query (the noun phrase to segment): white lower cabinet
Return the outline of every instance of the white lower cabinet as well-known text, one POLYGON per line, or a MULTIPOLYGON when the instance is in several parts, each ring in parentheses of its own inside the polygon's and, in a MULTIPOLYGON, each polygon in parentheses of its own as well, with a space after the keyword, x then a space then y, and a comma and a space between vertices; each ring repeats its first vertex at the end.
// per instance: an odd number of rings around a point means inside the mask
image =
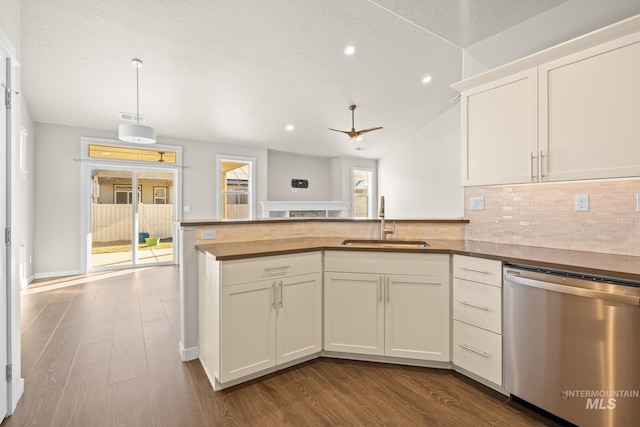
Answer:
POLYGON ((214 256, 201 254, 200 259, 206 266, 199 281, 199 292, 202 297, 199 304, 199 329, 200 360, 215 389, 223 388, 225 384, 322 352, 322 264, 320 252, 301 254, 256 258, 249 260, 243 267, 242 260, 226 261, 216 261, 214 256), (238 284, 238 280, 262 279, 238 284), (303 274, 305 270, 313 271, 303 274))
POLYGON ((454 365, 481 378, 501 387, 503 383, 502 332, 502 265, 501 261, 458 255, 453 255, 453 341, 452 360, 454 365))
POLYGON ((319 272, 295 277, 222 287, 221 351, 221 382, 233 380, 321 351, 321 327, 322 311, 321 276, 319 272))
POLYGON ((368 355, 388 356, 433 361, 449 362, 449 256, 437 254, 414 254, 367 252, 337 253, 328 251, 325 255, 325 320, 324 349, 329 351, 368 355), (374 273, 336 271, 356 268, 374 273), (401 269, 408 274, 398 274, 401 269))

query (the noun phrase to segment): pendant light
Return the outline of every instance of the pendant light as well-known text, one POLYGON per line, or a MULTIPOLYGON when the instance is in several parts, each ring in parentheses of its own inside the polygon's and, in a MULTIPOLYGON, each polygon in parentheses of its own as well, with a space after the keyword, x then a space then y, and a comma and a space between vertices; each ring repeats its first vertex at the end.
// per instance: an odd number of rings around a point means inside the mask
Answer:
POLYGON ((132 64, 136 71, 136 124, 119 124, 119 139, 126 142, 142 144, 152 144, 156 143, 156 132, 154 128, 140 124, 139 105, 139 70, 142 66, 142 61, 139 59, 133 59, 132 64))

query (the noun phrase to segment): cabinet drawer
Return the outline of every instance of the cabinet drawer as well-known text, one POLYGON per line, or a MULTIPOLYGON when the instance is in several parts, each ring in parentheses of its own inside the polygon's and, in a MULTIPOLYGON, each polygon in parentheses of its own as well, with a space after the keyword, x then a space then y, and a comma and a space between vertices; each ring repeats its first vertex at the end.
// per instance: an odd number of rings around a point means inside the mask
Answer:
POLYGON ((357 273, 402 274, 437 276, 449 277, 450 263, 448 254, 426 254, 368 251, 325 251, 325 271, 357 273))
POLYGON ((457 321, 453 321, 453 363, 458 366, 498 385, 502 385, 502 335, 497 334, 457 321))
POLYGON ((494 332, 499 334, 502 333, 502 319, 501 315, 502 299, 502 289, 497 287, 469 281, 454 278, 453 283, 453 318, 460 321, 494 332))
POLYGON ((309 252, 305 253, 272 256, 224 261, 221 262, 221 271, 222 285, 225 286, 236 284, 303 274, 321 272, 322 268, 322 261, 320 252, 309 252))
POLYGON ((502 286, 502 263, 499 261, 488 259, 458 255, 453 255, 453 277, 500 287, 502 286))

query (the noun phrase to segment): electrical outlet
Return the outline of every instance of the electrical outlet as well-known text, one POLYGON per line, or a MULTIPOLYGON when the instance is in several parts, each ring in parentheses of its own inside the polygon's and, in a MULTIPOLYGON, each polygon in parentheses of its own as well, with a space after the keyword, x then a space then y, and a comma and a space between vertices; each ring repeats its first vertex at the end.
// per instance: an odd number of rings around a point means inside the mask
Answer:
POLYGON ((483 195, 478 197, 471 197, 470 201, 471 209, 472 210, 484 210, 484 199, 483 195))
POLYGON ((216 231, 212 230, 208 230, 206 231, 202 231, 201 234, 201 240, 212 240, 216 239, 216 231))
POLYGON ((585 212, 589 211, 589 195, 587 194, 576 194, 575 197, 575 211, 580 212, 585 212))

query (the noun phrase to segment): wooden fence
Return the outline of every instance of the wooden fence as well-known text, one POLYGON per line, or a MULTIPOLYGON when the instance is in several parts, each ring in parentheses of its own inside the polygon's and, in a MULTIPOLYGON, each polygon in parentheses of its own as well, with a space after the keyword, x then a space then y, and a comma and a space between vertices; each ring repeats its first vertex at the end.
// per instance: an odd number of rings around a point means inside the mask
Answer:
MULTIPOLYGON (((98 243, 121 241, 130 241, 132 230, 132 205, 122 204, 92 204, 92 241, 98 243)), ((173 234, 173 204, 167 204, 163 205, 157 204, 140 204, 138 207, 138 216, 139 220, 138 229, 140 233, 144 232, 149 233, 151 237, 170 238, 173 234)))

